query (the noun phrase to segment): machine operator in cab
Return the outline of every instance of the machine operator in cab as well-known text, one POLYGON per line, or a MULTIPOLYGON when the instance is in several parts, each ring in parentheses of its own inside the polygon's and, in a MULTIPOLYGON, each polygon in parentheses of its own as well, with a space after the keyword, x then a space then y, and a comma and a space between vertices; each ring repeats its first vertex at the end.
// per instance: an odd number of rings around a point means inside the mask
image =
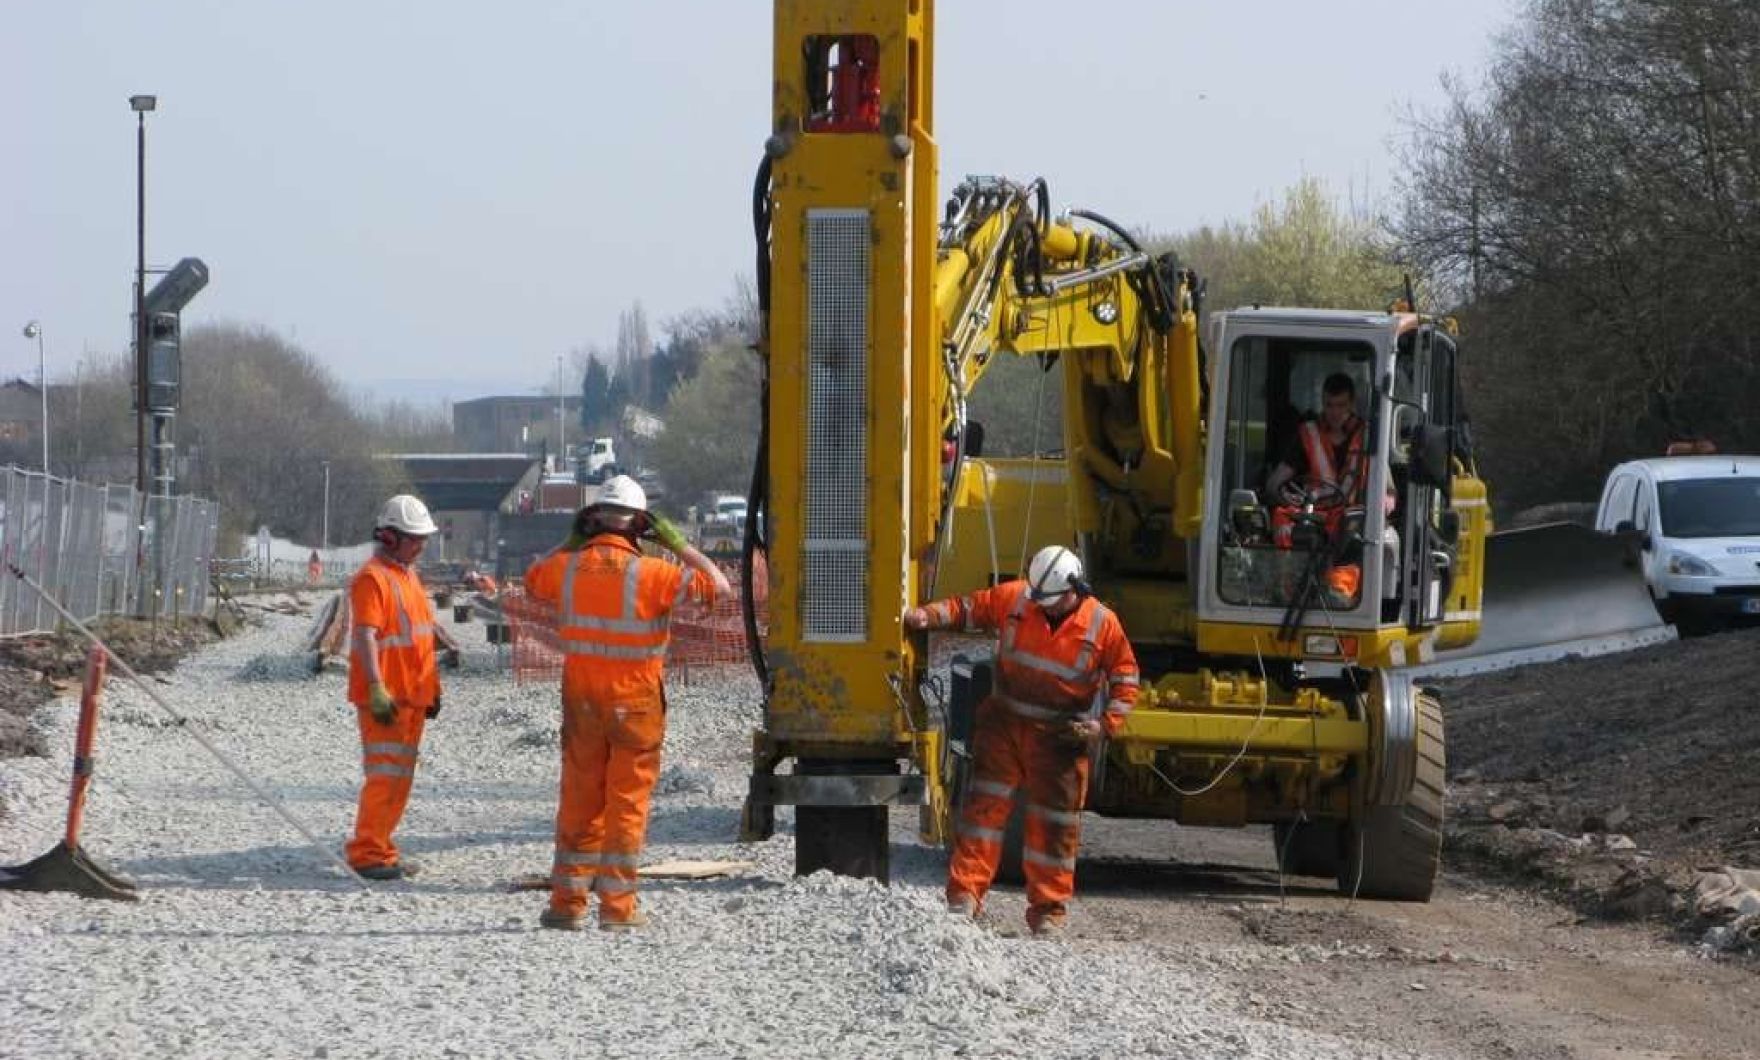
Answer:
MULTIPOLYGON (((1298 524, 1307 516, 1324 529, 1326 543, 1335 543, 1346 512, 1361 509, 1368 470, 1368 432, 1366 422, 1357 415, 1355 386, 1350 376, 1340 372, 1327 376, 1322 385, 1322 403, 1319 418, 1303 421, 1279 463, 1266 478, 1272 506, 1271 523, 1273 542, 1280 548, 1295 547, 1298 524)), ((1326 586, 1335 600, 1342 602, 1356 599, 1361 579, 1360 563, 1338 562, 1325 573, 1326 586)))
POLYGON ((1034 935, 1060 934, 1075 887, 1074 874, 1092 750, 1104 736, 1117 734, 1136 698, 1140 679, 1135 657, 1118 617, 1085 590, 1079 557, 1063 546, 1049 546, 1034 554, 1027 577, 908 610, 902 618, 908 630, 994 631, 998 634, 995 689, 977 708, 973 734, 973 774, 962 808, 946 891, 950 910, 963 916, 977 916, 1000 864, 1005 829, 1018 794, 1025 799, 1023 866, 1028 900, 1027 923, 1034 935))

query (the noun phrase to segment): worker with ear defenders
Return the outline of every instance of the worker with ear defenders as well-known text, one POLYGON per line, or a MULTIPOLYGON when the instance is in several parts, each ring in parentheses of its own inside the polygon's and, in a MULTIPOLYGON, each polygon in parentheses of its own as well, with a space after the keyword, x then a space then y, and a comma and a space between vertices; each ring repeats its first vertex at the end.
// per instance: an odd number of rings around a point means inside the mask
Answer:
POLYGON ((1028 899, 1027 922, 1034 935, 1060 934, 1075 887, 1074 873, 1092 750, 1102 737, 1118 733, 1137 695, 1140 677, 1133 650, 1116 615, 1094 598, 1083 581, 1081 561, 1068 547, 1048 546, 1033 556, 1026 577, 908 610, 902 619, 909 630, 955 629, 998 632, 995 689, 977 708, 972 737, 972 778, 962 806, 946 891, 950 910, 962 916, 977 916, 1001 861, 1004 834, 1018 791, 1025 801, 1023 867, 1028 899), (1090 715, 1096 701, 1104 704, 1096 717, 1090 715))
POLYGON ((348 697, 356 707, 361 738, 364 778, 359 797, 355 832, 345 851, 350 865, 364 878, 389 881, 413 874, 414 866, 402 860, 392 837, 409 799, 425 721, 438 711, 440 699, 434 611, 413 565, 437 527, 421 499, 401 493, 387 500, 374 526, 375 553, 352 579, 349 592, 352 625, 348 697))
POLYGON ((541 927, 575 931, 585 927, 592 895, 598 896, 600 928, 626 931, 648 922, 637 903, 638 869, 665 730, 663 672, 671 612, 690 601, 705 607, 732 591, 725 574, 664 518, 648 511, 644 490, 634 479, 619 474, 601 485, 592 503, 582 509, 565 544, 533 564, 523 579, 529 597, 555 607, 564 662, 562 678, 562 761, 550 901, 540 918, 541 927), (640 540, 649 536, 682 560, 683 566, 642 554, 640 540))

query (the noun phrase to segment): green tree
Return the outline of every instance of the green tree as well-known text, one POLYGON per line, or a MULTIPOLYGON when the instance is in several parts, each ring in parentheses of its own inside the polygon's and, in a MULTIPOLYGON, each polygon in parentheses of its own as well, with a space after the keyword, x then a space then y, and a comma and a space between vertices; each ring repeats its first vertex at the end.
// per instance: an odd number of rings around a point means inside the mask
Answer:
POLYGON ((187 469, 180 476, 178 491, 209 497, 219 502, 224 529, 242 534, 264 524, 276 533, 316 543, 320 538, 324 504, 324 463, 330 463, 330 541, 365 541, 378 506, 400 480, 400 469, 391 461, 375 459, 378 449, 371 421, 351 405, 338 381, 309 354, 266 329, 224 324, 197 327, 185 333, 183 344, 183 401, 176 422, 178 450, 186 456, 187 469))
POLYGON ((721 340, 704 346, 700 370, 691 378, 674 387, 664 412, 665 427, 649 449, 649 462, 665 486, 667 508, 678 514, 709 492, 720 490, 744 493, 750 482, 756 451, 760 412, 761 366, 759 360, 737 336, 724 336, 721 340))
POLYGON ((1708 435, 1727 451, 1750 451, 1760 443, 1760 423, 1750 414, 1760 396, 1760 109, 1760 6, 1749 0, 1533 0, 1494 52, 1484 88, 1476 95, 1457 83, 1445 108, 1413 119, 1405 150, 1399 235, 1412 258, 1456 295, 1472 349, 1461 365, 1475 409, 1483 467, 1500 497, 1520 503, 1592 498, 1610 463, 1660 452, 1671 438, 1708 435))
POLYGON ((1318 178, 1304 178, 1285 192, 1281 202, 1260 204, 1247 227, 1213 236, 1215 250, 1231 249, 1230 242, 1238 246, 1216 292, 1229 297, 1218 305, 1251 304, 1324 308, 1385 309, 1401 291, 1403 274, 1392 258, 1391 247, 1372 218, 1345 213, 1318 178))
POLYGON ((611 407, 611 380, 609 372, 600 358, 595 355, 589 357, 583 374, 581 387, 582 401, 580 416, 580 424, 587 437, 602 436, 615 420, 615 413, 611 407))

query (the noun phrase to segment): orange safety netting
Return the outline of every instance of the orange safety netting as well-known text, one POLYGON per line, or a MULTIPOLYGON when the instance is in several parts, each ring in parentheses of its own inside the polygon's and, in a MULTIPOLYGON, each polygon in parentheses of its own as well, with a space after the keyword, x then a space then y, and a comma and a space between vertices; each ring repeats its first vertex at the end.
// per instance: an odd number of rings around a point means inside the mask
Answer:
MULTIPOLYGON (((737 562, 719 562, 732 584, 733 593, 707 610, 687 605, 675 611, 670 625, 671 637, 667 655, 667 670, 687 680, 693 667, 730 664, 745 665, 750 662, 742 615, 740 575, 737 562)), ((516 681, 560 681, 563 657, 559 647, 555 607, 528 598, 521 587, 508 587, 499 598, 509 631, 511 664, 516 681)), ((757 603, 757 620, 760 633, 767 629, 768 571, 761 554, 754 557, 753 587, 757 603)))

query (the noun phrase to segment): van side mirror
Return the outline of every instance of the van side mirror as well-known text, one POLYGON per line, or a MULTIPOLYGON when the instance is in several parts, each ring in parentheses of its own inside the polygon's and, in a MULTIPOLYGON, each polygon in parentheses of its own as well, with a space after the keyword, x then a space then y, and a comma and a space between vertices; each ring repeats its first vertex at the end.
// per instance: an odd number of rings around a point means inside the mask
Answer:
POLYGON ((1648 533, 1639 530, 1634 522, 1630 520, 1621 520, 1615 526, 1614 531, 1615 535, 1632 539, 1641 551, 1648 552, 1653 548, 1653 542, 1651 537, 1648 533))

